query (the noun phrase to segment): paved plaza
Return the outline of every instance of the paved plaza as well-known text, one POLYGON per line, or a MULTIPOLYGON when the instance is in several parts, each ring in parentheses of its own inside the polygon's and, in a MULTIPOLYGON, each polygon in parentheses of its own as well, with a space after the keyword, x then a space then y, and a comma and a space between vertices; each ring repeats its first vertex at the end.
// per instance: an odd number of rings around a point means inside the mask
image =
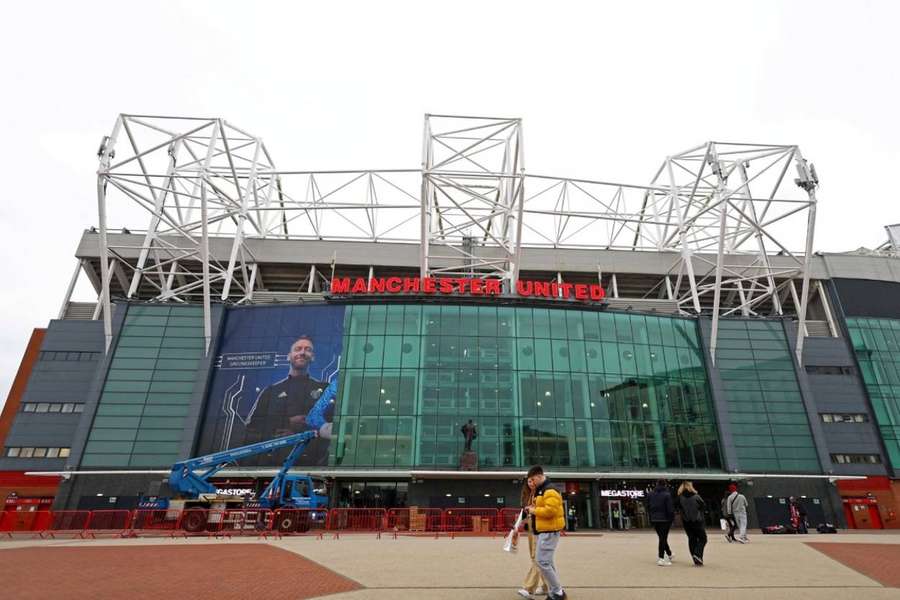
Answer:
MULTIPOLYGON (((259 596, 287 600, 328 596, 332 600, 373 600, 401 598, 512 600, 528 565, 527 553, 507 554, 501 550, 502 539, 486 537, 402 537, 354 535, 259 540, 254 538, 208 539, 15 540, 0 542, 0 574, 5 598, 131 598, 188 597, 206 594, 219 600, 259 596)), ((671 568, 655 565, 656 536, 642 532, 568 536, 561 541, 557 564, 572 600, 611 598, 734 599, 785 598, 798 599, 900 599, 900 534, 841 533, 836 535, 781 536, 756 535, 748 545, 729 544, 712 530, 704 568, 692 567, 686 553, 686 540, 679 530, 669 538, 676 558, 671 568)))

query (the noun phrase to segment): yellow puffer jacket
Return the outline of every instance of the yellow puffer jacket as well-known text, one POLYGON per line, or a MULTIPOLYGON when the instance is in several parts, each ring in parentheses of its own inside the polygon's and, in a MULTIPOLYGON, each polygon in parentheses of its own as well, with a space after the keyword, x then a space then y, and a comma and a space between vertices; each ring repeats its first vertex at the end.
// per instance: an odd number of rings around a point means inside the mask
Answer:
POLYGON ((562 531, 565 527, 565 518, 562 498, 559 492, 554 488, 549 485, 549 482, 545 482, 541 487, 536 490, 534 501, 535 509, 533 515, 533 525, 535 533, 562 531))

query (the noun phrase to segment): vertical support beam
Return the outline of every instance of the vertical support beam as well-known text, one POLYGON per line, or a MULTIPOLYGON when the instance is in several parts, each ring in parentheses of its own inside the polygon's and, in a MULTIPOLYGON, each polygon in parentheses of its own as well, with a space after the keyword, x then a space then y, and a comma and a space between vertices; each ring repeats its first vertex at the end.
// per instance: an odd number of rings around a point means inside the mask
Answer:
POLYGON ((828 300, 826 291, 821 281, 817 281, 817 290, 820 297, 832 337, 839 337, 839 331, 832 315, 830 304, 828 300))
POLYGON ((666 274, 665 280, 666 292, 668 300, 674 300, 674 293, 670 276, 666 274))
POLYGON ((58 319, 61 320, 65 318, 70 301, 84 264, 84 259, 77 259, 76 267, 73 273, 69 283, 59 312, 58 319))
MULTIPOLYGON (((101 286, 100 299, 98 303, 98 308, 102 308, 104 326, 105 352, 109 351, 112 339, 112 330, 109 289, 109 282, 108 247, 106 213, 106 181, 103 175, 98 175, 97 184, 99 228, 99 249, 101 269, 101 286)), ((109 160, 107 155, 107 166, 109 160)))
POLYGON ((750 311, 747 303, 747 299, 746 295, 744 291, 743 282, 739 280, 735 283, 737 283, 738 291, 738 295, 741 303, 740 307, 742 315, 746 317, 750 315, 750 311))
POLYGON ((205 354, 208 355, 211 347, 211 293, 209 263, 209 247, 208 224, 207 186, 205 180, 201 182, 200 193, 201 225, 201 236, 200 255, 202 266, 203 288, 203 306, 204 328, 205 354))
MULTIPOLYGON (((231 284, 233 280, 238 253, 243 243, 244 234, 243 230, 247 217, 250 196, 255 188, 262 140, 256 139, 253 159, 245 187, 240 197, 240 205, 229 262, 225 275, 221 300, 226 301, 229 295, 231 284)), ((220 119, 217 126, 224 141, 226 136, 223 124, 220 119)), ((234 184, 239 185, 237 179, 234 184)))
POLYGON ((613 297, 615 298, 619 298, 619 294, 618 290, 616 274, 614 272, 611 276, 611 282, 613 297))
POLYGON ((516 132, 516 158, 518 165, 518 173, 515 169, 511 171, 517 175, 513 181, 515 186, 514 205, 509 212, 515 211, 516 221, 513 260, 510 279, 510 291, 512 292, 516 289, 519 277, 522 249, 521 245, 524 211, 525 175, 524 147, 523 130, 520 120, 516 132))
MULTIPOLYGON (((155 190, 151 189, 151 194, 154 199, 154 212, 143 242, 134 273, 127 294, 127 298, 132 298, 137 291, 142 277, 150 249, 155 241, 162 214, 169 189, 172 184, 172 178, 176 169, 178 152, 182 144, 182 139, 178 138, 173 144, 169 152, 169 164, 163 189, 157 194, 155 190)), ((164 289, 171 289, 171 278, 168 285, 164 289)))
POLYGON ((98 212, 99 226, 99 249, 101 268, 101 300, 104 320, 105 353, 109 351, 112 339, 112 327, 109 288, 109 266, 107 262, 109 253, 108 247, 106 213, 106 194, 107 178, 111 160, 115 153, 114 147, 123 125, 123 118, 121 114, 117 119, 110 137, 104 140, 104 143, 100 150, 100 164, 97 175, 98 212))
POLYGON ((314 291, 314 286, 316 274, 316 267, 313 263, 310 268, 308 279, 309 279, 307 289, 307 294, 312 294, 314 291))
POLYGON ((712 148, 708 157, 715 162, 714 169, 718 176, 718 183, 715 195, 715 203, 719 205, 720 216, 719 233, 715 279, 714 297, 710 343, 710 359, 713 366, 716 361, 717 339, 721 298, 721 289, 723 274, 726 236, 727 202, 722 200, 725 182, 721 174, 721 167, 715 152, 712 148))
POLYGON ((793 278, 789 282, 788 288, 795 310, 799 312, 800 302, 800 298, 796 288, 795 282, 793 278))
POLYGON ((253 298, 253 294, 255 287, 258 275, 258 263, 253 263, 250 268, 250 277, 248 286, 244 297, 240 302, 252 302, 253 298))
MULTIPOLYGON (((104 311, 104 295, 108 293, 108 281, 106 286, 102 285, 102 277, 101 279, 101 291, 98 297, 94 310, 92 314, 91 320, 97 320, 104 311)), ((111 272, 113 268, 114 259, 110 257, 108 271, 111 272)))
POLYGON ((558 297, 561 298, 563 297, 561 286, 563 282, 562 277, 560 272, 557 272, 557 283, 559 287, 558 293, 558 297))
POLYGON ((802 365, 802 353, 804 341, 806 334, 806 317, 809 295, 810 266, 812 258, 817 199, 816 198, 816 189, 819 183, 814 170, 802 156, 799 150, 795 148, 794 158, 799 177, 794 182, 808 193, 809 202, 806 241, 804 253, 802 288, 800 302, 798 309, 798 320, 796 354, 798 364, 802 365))
MULTIPOLYGON (((768 287, 767 291, 771 296, 774 309, 777 315, 783 315, 783 309, 778 294, 770 260, 766 251, 765 244, 760 225, 755 203, 749 200, 746 204, 747 211, 752 219, 755 230, 754 236, 756 237, 759 260, 764 263, 768 287)), ((751 197, 749 186, 749 180, 745 164, 742 161, 738 166, 738 171, 741 178, 744 193, 747 197, 751 197)))
POLYGON ((432 165, 431 146, 430 140, 431 136, 430 121, 430 115, 426 114, 424 118, 422 160, 421 204, 420 213, 420 275, 423 279, 428 276, 428 259, 431 221, 430 206, 431 185, 429 179, 430 170, 432 165))
POLYGON ((815 225, 816 201, 814 188, 809 190, 810 204, 808 215, 807 233, 803 266, 803 274, 800 304, 798 312, 798 325, 796 350, 797 362, 802 365, 802 354, 805 336, 806 336, 806 317, 809 294, 810 272, 810 267, 812 256, 815 225))
POLYGON ((369 269, 367 281, 367 289, 371 289, 371 283, 374 277, 374 267, 370 265, 369 269))

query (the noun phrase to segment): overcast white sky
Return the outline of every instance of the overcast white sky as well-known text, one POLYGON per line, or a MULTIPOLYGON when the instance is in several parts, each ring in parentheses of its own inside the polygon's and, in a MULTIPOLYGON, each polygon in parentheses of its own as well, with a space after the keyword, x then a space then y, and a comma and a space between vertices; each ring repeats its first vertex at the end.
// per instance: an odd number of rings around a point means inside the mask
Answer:
POLYGON ((7 288, 0 298, 0 402, 4 401, 32 329, 55 317, 75 263, 74 252, 83 229, 96 224, 95 151, 119 112, 223 117, 263 138, 280 168, 313 169, 419 167, 422 118, 425 112, 523 117, 529 172, 646 184, 665 155, 710 140, 797 144, 816 165, 822 181, 815 248, 834 252, 884 242, 883 225, 900 221, 900 205, 891 181, 900 166, 898 2, 521 2, 231 2, 16 2, 5 5, 0 48, 0 162, 5 168, 2 189, 2 280, 7 288))

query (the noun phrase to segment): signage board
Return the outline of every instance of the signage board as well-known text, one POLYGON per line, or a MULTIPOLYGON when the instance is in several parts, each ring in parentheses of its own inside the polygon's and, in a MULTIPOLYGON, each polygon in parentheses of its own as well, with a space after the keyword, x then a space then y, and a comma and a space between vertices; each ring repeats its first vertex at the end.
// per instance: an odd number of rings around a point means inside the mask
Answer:
MULTIPOLYGON (((499 297, 504 295, 501 280, 497 279, 438 277, 381 277, 365 278, 334 277, 331 281, 330 291, 332 295, 444 295, 480 297, 499 297)), ((597 302, 604 299, 606 293, 600 284, 564 283, 527 280, 520 280, 516 283, 513 295, 521 297, 575 300, 585 302, 597 302)))
POLYGON ((628 490, 601 490, 601 497, 618 498, 642 498, 646 495, 643 490, 633 489, 628 490))

